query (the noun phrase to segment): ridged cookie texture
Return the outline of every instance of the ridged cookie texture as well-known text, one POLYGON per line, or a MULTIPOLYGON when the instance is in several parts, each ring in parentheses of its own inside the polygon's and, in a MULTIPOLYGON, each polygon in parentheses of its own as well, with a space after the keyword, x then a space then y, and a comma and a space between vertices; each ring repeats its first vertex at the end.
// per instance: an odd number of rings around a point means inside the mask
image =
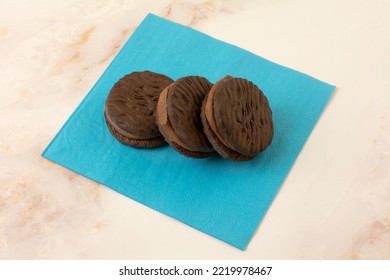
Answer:
POLYGON ((117 135, 122 135, 120 142, 137 147, 154 147, 164 143, 162 135, 161 135, 155 122, 155 112, 159 96, 162 90, 174 81, 165 75, 147 71, 141 72, 134 72, 123 77, 113 86, 105 102, 105 116, 111 132, 114 131, 113 135, 119 140, 117 135), (125 139, 131 139, 135 141, 128 141, 125 139))
POLYGON ((175 150, 186 156, 196 158, 204 158, 216 154, 208 139, 204 133, 202 123, 200 117, 201 108, 204 98, 213 85, 205 78, 197 76, 188 76, 181 78, 165 89, 161 95, 158 103, 157 116, 157 121, 159 128, 165 139, 175 150))
POLYGON ((268 147, 272 141, 274 130, 272 118, 272 113, 267 98, 257 86, 248 80, 241 78, 225 77, 214 85, 206 99, 208 100, 209 110, 207 111, 207 101, 205 100, 203 116, 202 117, 206 134, 216 150, 224 157, 239 161, 248 160, 253 158, 268 147))
MULTIPOLYGON (((229 159, 236 161, 247 161, 253 159, 253 157, 244 156, 233 150, 224 145, 224 144, 213 131, 210 126, 206 118, 204 110, 202 110, 201 115, 204 131, 213 147, 218 153, 220 155, 224 158, 229 159)), ((203 108, 205 104, 203 104, 202 108, 203 108)))
POLYGON ((205 78, 194 76, 179 78, 172 86, 167 101, 167 111, 171 124, 179 138, 181 138, 185 143, 196 151, 207 152, 215 151, 204 134, 200 116, 201 108, 204 98, 213 85, 205 78))

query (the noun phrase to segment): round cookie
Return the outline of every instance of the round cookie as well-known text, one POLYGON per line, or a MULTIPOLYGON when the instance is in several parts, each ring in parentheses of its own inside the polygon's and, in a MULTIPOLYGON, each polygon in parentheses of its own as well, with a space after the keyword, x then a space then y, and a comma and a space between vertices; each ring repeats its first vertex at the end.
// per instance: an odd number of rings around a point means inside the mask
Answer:
POLYGON ((261 90, 251 82, 245 79, 226 76, 215 84, 205 98, 202 105, 201 118, 205 133, 216 151, 225 158, 237 161, 245 161, 250 160, 269 146, 273 137, 274 130, 272 118, 272 112, 269 106, 268 100, 261 90))
POLYGON ((173 80, 164 75, 147 71, 141 72, 134 72, 123 77, 113 86, 105 102, 105 112, 104 114, 108 128, 114 137, 119 141, 124 144, 139 148, 149 148, 156 147, 165 143, 164 137, 160 133, 155 121, 155 112, 159 96, 162 90, 172 83, 173 80))
POLYGON ((197 76, 188 76, 179 79, 175 82, 163 90, 158 101, 157 110, 156 121, 161 132, 167 142, 176 150, 187 157, 198 158, 204 158, 216 154, 207 137, 204 133, 200 116, 201 108, 204 98, 213 85, 205 78, 197 76))

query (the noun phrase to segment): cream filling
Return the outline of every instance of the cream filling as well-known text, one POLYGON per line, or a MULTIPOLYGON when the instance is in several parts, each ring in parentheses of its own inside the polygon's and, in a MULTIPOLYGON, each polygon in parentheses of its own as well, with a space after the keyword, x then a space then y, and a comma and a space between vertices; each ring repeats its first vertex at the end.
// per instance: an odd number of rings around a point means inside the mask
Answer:
POLYGON ((205 107, 205 113, 206 119, 211 129, 220 141, 227 147, 231 149, 233 148, 224 140, 224 139, 219 132, 215 121, 213 103, 213 99, 215 92, 217 86, 222 82, 234 78, 230 76, 225 76, 225 77, 215 83, 211 89, 207 96, 205 107))
POLYGON ((107 112, 107 109, 105 105, 105 116, 107 120, 110 124, 112 126, 113 126, 116 131, 122 135, 129 138, 139 140, 144 140, 156 138, 157 137, 154 137, 146 138, 135 135, 125 131, 116 125, 112 120, 107 112))
POLYGON ((197 151, 193 149, 192 149, 178 137, 173 128, 169 120, 167 110, 167 100, 169 92, 173 84, 171 84, 171 85, 165 88, 160 95, 157 106, 157 121, 159 125, 160 129, 162 133, 166 138, 169 142, 173 142, 190 151, 197 151))

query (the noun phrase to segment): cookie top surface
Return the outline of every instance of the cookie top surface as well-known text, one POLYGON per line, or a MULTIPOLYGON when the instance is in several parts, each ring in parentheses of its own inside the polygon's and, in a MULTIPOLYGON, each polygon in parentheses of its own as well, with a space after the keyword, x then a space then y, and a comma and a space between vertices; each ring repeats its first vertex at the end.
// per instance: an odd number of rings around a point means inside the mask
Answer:
POLYGON ((212 147, 203 131, 202 123, 200 117, 201 108, 204 98, 212 87, 212 84, 205 78, 197 76, 189 76, 178 79, 171 87, 167 98, 167 111, 170 122, 175 132, 180 139, 193 149, 197 151, 202 151, 206 152, 213 151, 212 147))
POLYGON ((254 157, 250 157, 242 155, 226 146, 223 142, 221 142, 219 138, 215 133, 210 126, 210 124, 208 121, 204 107, 205 107, 206 101, 204 101, 204 103, 202 107, 201 117, 204 130, 204 131, 213 147, 214 147, 215 151, 220 154, 223 158, 228 159, 235 161, 247 161, 252 159, 254 157))
POLYGON ((147 71, 142 72, 134 72, 123 77, 113 86, 106 100, 105 109, 113 125, 120 129, 139 138, 151 138, 161 135, 155 122, 154 112, 155 112, 159 96, 162 90, 173 82, 173 80, 164 75, 147 71))
POLYGON ((262 151, 271 143, 273 135, 273 130, 272 113, 267 98, 258 87, 248 80, 240 78, 232 78, 220 82, 215 88, 214 95, 212 101, 215 121, 218 131, 230 148, 242 154, 250 157, 255 155, 262 151))

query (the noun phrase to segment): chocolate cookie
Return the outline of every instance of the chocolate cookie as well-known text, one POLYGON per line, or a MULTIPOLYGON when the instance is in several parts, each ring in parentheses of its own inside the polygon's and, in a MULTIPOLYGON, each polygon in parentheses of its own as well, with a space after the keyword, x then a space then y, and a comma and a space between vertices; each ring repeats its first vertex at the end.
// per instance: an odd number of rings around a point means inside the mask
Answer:
POLYGON ((158 146, 166 142, 160 133, 155 121, 155 112, 159 96, 162 90, 174 81, 167 76, 147 71, 143 72, 134 72, 123 77, 113 86, 105 102, 105 111, 104 115, 109 129, 113 136, 123 143, 134 147, 143 148, 150 148, 158 146))
POLYGON ((225 158, 237 161, 245 161, 250 160, 269 146, 272 140, 274 131, 272 117, 272 112, 269 106, 268 100, 261 90, 251 82, 245 79, 226 76, 214 85, 204 100, 202 107, 201 118, 205 133, 216 151, 225 158))
POLYGON ((163 90, 158 101, 156 120, 159 128, 166 141, 175 149, 182 154, 189 157, 198 158, 203 158, 213 155, 215 152, 203 131, 202 124, 200 117, 201 108, 204 98, 211 88, 212 84, 207 79, 196 76, 190 76, 181 78, 163 90))

